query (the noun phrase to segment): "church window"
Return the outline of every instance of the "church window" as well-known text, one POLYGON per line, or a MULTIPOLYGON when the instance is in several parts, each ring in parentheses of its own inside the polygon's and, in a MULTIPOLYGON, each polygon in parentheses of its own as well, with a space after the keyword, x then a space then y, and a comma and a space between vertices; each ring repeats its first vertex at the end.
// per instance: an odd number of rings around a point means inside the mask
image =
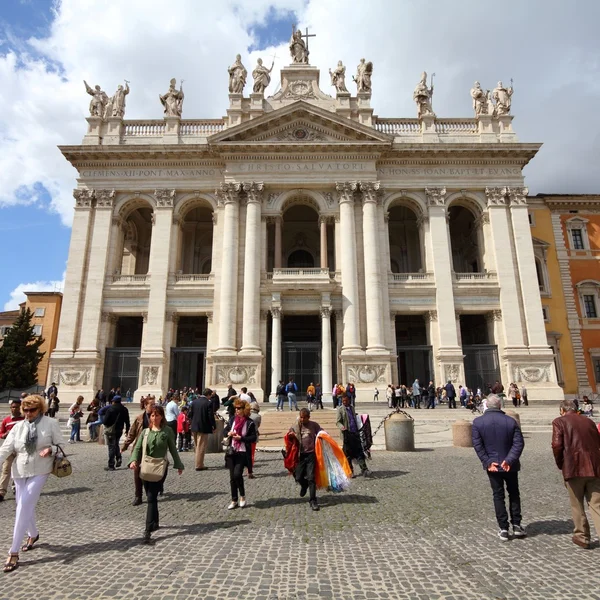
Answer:
POLYGON ((581 250, 585 249, 583 240, 582 229, 572 229, 571 232, 573 244, 573 248, 576 250, 581 250))
POLYGON ((595 299, 595 295, 591 294, 587 294, 583 296, 584 302, 584 309, 586 318, 597 318, 597 312, 595 299))

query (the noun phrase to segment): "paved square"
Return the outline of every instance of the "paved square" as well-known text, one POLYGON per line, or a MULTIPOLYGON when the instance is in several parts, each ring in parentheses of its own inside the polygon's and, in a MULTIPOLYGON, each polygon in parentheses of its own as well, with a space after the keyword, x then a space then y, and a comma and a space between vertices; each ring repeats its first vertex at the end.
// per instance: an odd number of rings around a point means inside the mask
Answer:
MULTIPOLYGON (((278 599, 348 598, 467 599, 541 599, 600 598, 600 547, 587 552, 571 544, 571 523, 567 494, 552 459, 549 432, 527 434, 521 479, 523 512, 529 538, 502 544, 497 538, 489 483, 472 449, 439 448, 399 454, 377 451, 370 464, 376 478, 353 480, 350 491, 340 494, 320 493, 321 512, 311 513, 307 500, 298 498, 298 488, 284 470, 280 454, 259 453, 255 480, 246 482, 249 507, 227 512, 229 482, 222 455, 209 455, 207 472, 194 472, 192 453, 182 454, 187 469, 181 477, 169 472, 165 496, 159 503, 162 529, 155 534, 156 546, 140 545, 147 505, 132 508, 133 480, 130 470, 105 473, 105 448, 83 443, 71 448, 75 474, 62 480, 50 477, 37 509, 41 538, 36 550, 21 555, 21 567, 12 574, 3 575, 0 597, 7 600, 106 598, 179 600, 187 598, 278 599)), ((14 519, 14 499, 11 493, 0 507, 0 544, 8 551, 14 519)))

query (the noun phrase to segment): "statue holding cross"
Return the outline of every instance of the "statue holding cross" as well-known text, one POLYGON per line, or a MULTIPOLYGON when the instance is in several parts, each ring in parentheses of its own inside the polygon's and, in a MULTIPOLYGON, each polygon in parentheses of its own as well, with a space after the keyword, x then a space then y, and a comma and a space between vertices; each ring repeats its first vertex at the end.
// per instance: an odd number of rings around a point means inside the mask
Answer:
POLYGON ((308 34, 308 28, 306 28, 306 33, 303 35, 300 30, 297 30, 294 24, 289 46, 293 64, 308 64, 309 51, 308 46, 308 37, 316 37, 316 34, 308 34), (306 37, 306 42, 302 39, 306 37))

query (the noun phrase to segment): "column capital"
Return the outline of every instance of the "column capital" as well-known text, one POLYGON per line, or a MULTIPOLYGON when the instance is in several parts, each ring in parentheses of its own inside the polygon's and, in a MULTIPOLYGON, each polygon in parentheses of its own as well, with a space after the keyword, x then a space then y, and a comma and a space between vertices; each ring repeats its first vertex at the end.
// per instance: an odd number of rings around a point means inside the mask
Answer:
POLYGON ((348 203, 354 203, 354 195, 358 188, 358 182, 336 182, 336 190, 338 194, 338 198, 339 204, 348 203))
POLYGON ((115 190, 101 189, 101 190, 95 190, 96 208, 107 208, 112 209, 114 205, 114 200, 116 196, 115 190))
POLYGON ((168 189, 156 189, 154 192, 154 196, 156 203, 156 208, 173 208, 175 199, 176 191, 175 189, 170 190, 168 189))
POLYGON ((214 192, 217 197, 219 205, 235 203, 239 201, 239 197, 242 190, 242 184, 233 182, 226 182, 221 184, 220 188, 219 188, 214 192))
POLYGON ((76 208, 92 208, 92 201, 95 197, 95 191, 92 189, 76 189, 72 191, 76 202, 76 208))
POLYGON ((273 319, 279 319, 283 316, 283 312, 281 308, 279 307, 271 307, 270 310, 273 319))
POLYGON ((179 323, 180 315, 175 311, 167 311, 166 314, 166 320, 171 321, 175 324, 179 323))
POLYGON ((329 319, 331 316, 331 312, 332 312, 330 307, 321 307, 320 310, 321 318, 324 319, 329 319))
POLYGON ((207 311, 206 314, 207 321, 208 323, 212 323, 213 321, 213 312, 211 311, 207 311))
POLYGON ((502 321, 502 311, 500 310, 493 310, 487 313, 486 314, 486 320, 495 322, 498 321, 502 321))
POLYGON ((427 205, 430 207, 444 207, 445 205, 446 188, 444 187, 442 188, 425 188, 425 192, 427 201, 427 205))
POLYGON ((141 314, 143 321, 143 323, 147 323, 148 319, 148 312, 142 312, 141 314))
POLYGON ((264 183, 260 182, 255 182, 244 182, 241 184, 242 190, 246 195, 246 203, 261 203, 264 189, 264 183))
POLYGON ((424 313, 424 317, 426 322, 433 322, 438 320, 438 314, 436 310, 431 310, 424 313))
POLYGON ((377 204, 380 202, 383 191, 380 181, 375 181, 373 182, 358 182, 358 186, 360 191, 362 195, 362 200, 363 204, 369 203, 373 203, 377 204))
POLYGON ((459 321, 460 319, 461 313, 459 311, 455 310, 455 317, 456 321, 459 321))
POLYGON ((113 215, 112 220, 112 224, 116 226, 121 229, 125 229, 125 221, 121 216, 117 215, 113 215))
POLYGON ((485 192, 488 204, 488 208, 495 206, 506 206, 506 197, 509 190, 505 187, 491 187, 493 188, 486 187, 485 192))
POLYGON ((101 314, 101 318, 102 322, 108 322, 111 324, 116 324, 119 318, 116 314, 111 312, 103 311, 101 314))
POLYGON ((475 219, 474 223, 476 227, 481 227, 481 226, 489 224, 490 222, 489 212, 485 211, 487 212, 483 212, 475 219))
POLYGON ((508 193, 510 200, 510 206, 527 206, 527 199, 529 192, 528 187, 518 187, 512 188, 508 187, 508 193))
POLYGON ((426 214, 422 214, 417 217, 416 224, 417 222, 417 227, 420 228, 425 224, 429 222, 429 216, 426 214))

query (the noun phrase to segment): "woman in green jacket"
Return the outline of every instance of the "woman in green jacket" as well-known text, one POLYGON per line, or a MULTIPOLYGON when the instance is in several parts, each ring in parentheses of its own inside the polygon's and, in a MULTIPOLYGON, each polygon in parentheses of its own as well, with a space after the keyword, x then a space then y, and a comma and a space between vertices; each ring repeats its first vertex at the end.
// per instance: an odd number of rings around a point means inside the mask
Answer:
MULTIPOLYGON (((147 440, 146 455, 153 458, 165 458, 168 450, 173 458, 175 468, 181 476, 184 466, 177 452, 175 439, 172 429, 166 425, 164 410, 161 406, 154 406, 150 415, 150 427, 139 436, 133 451, 129 468, 134 469, 138 468, 142 458, 144 441, 147 440)), ((142 542, 148 544, 152 543, 151 533, 159 529, 158 495, 163 481, 142 481, 147 497, 147 508, 146 527, 142 542)))

